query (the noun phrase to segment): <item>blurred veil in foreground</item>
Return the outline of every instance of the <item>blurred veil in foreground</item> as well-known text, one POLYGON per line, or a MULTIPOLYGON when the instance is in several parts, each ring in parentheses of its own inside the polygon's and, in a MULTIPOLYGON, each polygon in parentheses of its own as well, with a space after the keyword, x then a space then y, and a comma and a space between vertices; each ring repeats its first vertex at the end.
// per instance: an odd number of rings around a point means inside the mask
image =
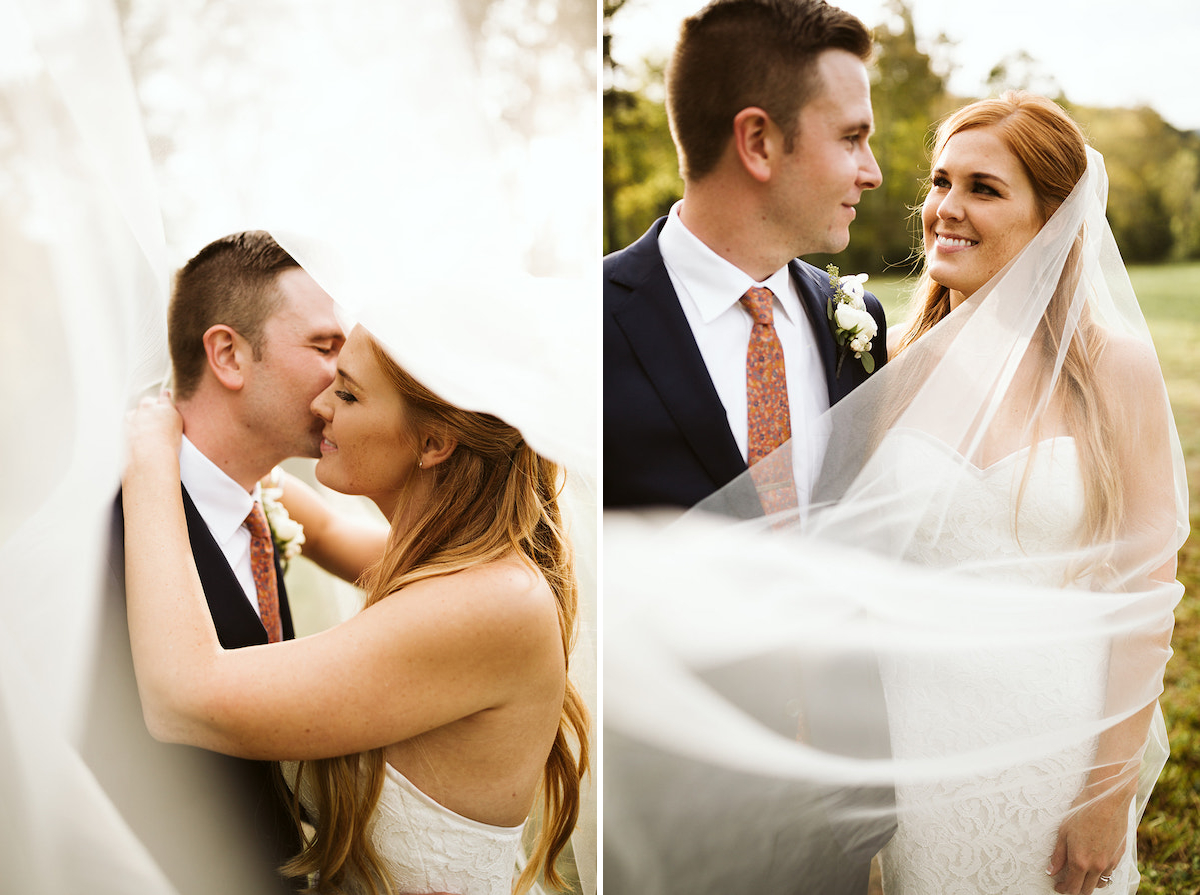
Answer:
MULTIPOLYGON (((197 816, 189 841, 172 845, 193 876, 165 872, 120 806, 136 803, 144 769, 123 749, 121 730, 143 724, 136 701, 96 701, 120 633, 113 628, 108 525, 122 463, 122 418, 135 396, 166 375, 165 310, 171 272, 211 239, 237 230, 267 228, 357 320, 363 321, 424 384, 464 407, 494 413, 521 429, 533 447, 568 468, 567 499, 584 603, 571 674, 595 706, 595 413, 597 358, 592 322, 597 272, 595 10, 586 4, 497 0, 436 4, 389 0, 156 3, 151 0, 0 0, 0 358, 8 433, 0 452, 0 573, 7 587, 0 611, 0 856, 8 889, 22 893, 240 891, 237 837, 202 819, 218 798, 197 779, 179 812, 197 816)), ((573 845, 584 892, 594 891, 595 793, 584 804, 573 845)))
MULTIPOLYGON (((1033 891, 1027 880, 1053 891, 1045 874, 1064 818, 1114 794, 1137 791, 1128 812, 1134 823, 1167 757, 1165 727, 1157 707, 1180 585, 1174 580, 1175 556, 1189 530, 1183 455, 1149 334, 1105 217, 1108 182, 1102 157, 1089 149, 1087 172, 1036 237, 993 279, 829 412, 812 506, 763 518, 749 472, 679 519, 608 515, 605 520, 605 878, 639 880, 641 893, 748 891, 849 891, 839 876, 851 855, 862 866, 891 838, 895 866, 917 861, 944 875, 939 884, 902 891, 1033 891), (1080 374, 1083 353, 1095 364, 1080 374)), ((1137 873, 1128 859, 1112 891, 1134 891, 1137 873)), ((761 463, 790 466, 789 444, 761 463)))

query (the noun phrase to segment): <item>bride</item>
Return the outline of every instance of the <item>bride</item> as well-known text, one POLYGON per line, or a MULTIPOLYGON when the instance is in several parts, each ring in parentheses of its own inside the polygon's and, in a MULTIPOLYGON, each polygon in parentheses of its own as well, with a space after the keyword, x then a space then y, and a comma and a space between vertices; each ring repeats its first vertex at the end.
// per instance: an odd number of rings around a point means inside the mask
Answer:
MULTIPOLYGON (((937 428, 897 426, 887 434, 888 466, 947 478, 903 554, 927 566, 963 567, 994 582, 1099 590, 1113 587, 1112 572, 1130 560, 1120 554, 1175 535, 1170 421, 1161 375, 1152 348, 1098 321, 1096 305, 1104 296, 1083 290, 1097 219, 1067 231, 1066 257, 1044 272, 1046 299, 1023 353, 1013 355, 988 409, 990 417, 955 438, 942 421, 937 428)), ((979 652, 942 663, 884 662, 884 682, 895 757, 931 757, 970 743, 982 747, 1009 730, 1100 718, 1121 689, 1137 689, 1147 700, 1125 704, 1126 715, 1095 736, 1012 769, 1012 780, 989 780, 983 795, 973 782, 917 789, 919 807, 905 811, 911 791, 898 789, 899 827, 883 858, 887 892, 965 891, 1090 893, 1107 885, 1128 892, 1137 889, 1135 797, 1141 760, 1161 682, 1161 658, 1169 653, 1170 619, 1133 639, 1082 638, 1069 649, 1031 648, 995 656, 979 652), (967 707, 952 700, 965 692, 996 697, 967 707)), ((1044 228, 1075 188, 1094 192, 1100 161, 1089 159, 1081 130, 1056 104, 1037 96, 1011 93, 964 107, 938 128, 930 187, 922 209, 926 268, 915 294, 916 319, 898 345, 899 358, 967 303, 990 303, 1019 298, 984 288, 1044 228)), ((1175 579, 1174 550, 1159 549, 1127 574, 1119 587, 1145 587, 1175 579)))
MULTIPOLYGON (((558 504, 561 470, 528 447, 518 431, 492 415, 465 411, 439 398, 404 370, 370 333, 355 327, 339 356, 337 378, 312 404, 325 426, 317 478, 338 491, 369 496, 392 523, 384 557, 365 571, 366 606, 360 614, 322 634, 255 649, 220 649, 191 556, 177 481, 181 419, 168 401, 146 402, 131 415, 130 458, 124 478, 128 612, 134 661, 147 724, 157 738, 249 758, 300 761, 286 770, 300 801, 315 819, 315 833, 287 871, 314 875, 319 892, 385 893, 450 891, 462 895, 510 895, 525 820, 537 801, 542 818, 532 858, 515 886, 522 893, 542 874, 551 887, 562 884, 553 864, 570 837, 578 815, 580 778, 587 769, 588 712, 566 673, 575 628, 577 585, 558 504)), ((321 526, 326 542, 338 542, 335 519, 321 526)))
MULTIPOLYGON (((811 507, 752 523, 716 519, 702 507, 665 530, 646 520, 606 519, 606 732, 610 767, 633 742, 765 778, 817 781, 835 794, 817 808, 764 803, 759 826, 802 842, 805 832, 840 822, 845 849, 894 816, 896 830, 881 856, 886 895, 1136 892, 1135 826, 1168 752, 1158 705, 1180 585, 1173 578, 1188 519, 1182 454, 1153 347, 1104 215, 1108 188, 1102 160, 1067 115, 1049 100, 1016 92, 967 106, 941 124, 922 218, 927 265, 913 301, 914 315, 886 367, 830 412, 829 439, 811 507), (894 788, 895 801, 874 810, 849 796, 870 786, 894 788), (888 759, 863 759, 862 743, 879 734, 891 745, 888 759)), ((657 864, 623 822, 606 828, 606 847, 649 870, 657 864)), ((711 803, 732 802, 738 793, 707 792, 711 803)), ((754 491, 746 476, 727 487, 754 491)), ((739 502, 718 492, 711 506, 739 502)), ((611 777, 605 797, 622 789, 611 777)))

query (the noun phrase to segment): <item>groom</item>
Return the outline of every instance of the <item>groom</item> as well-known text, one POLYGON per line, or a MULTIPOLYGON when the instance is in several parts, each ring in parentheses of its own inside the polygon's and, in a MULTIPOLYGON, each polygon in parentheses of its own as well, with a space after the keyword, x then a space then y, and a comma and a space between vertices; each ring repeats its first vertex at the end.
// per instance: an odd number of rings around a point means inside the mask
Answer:
MULTIPOLYGON (((798 255, 843 251, 861 194, 880 185, 881 175, 868 144, 873 121, 865 62, 873 51, 870 34, 857 18, 817 0, 718 0, 684 22, 667 74, 667 110, 684 182, 684 197, 635 243, 604 260, 604 502, 607 509, 665 505, 689 508, 718 489, 791 435, 796 451, 798 501, 821 458, 809 455, 819 416, 867 377, 863 362, 850 354, 838 368, 838 349, 825 306, 832 293, 828 273, 796 259, 798 255), (759 376, 752 355, 760 337, 782 348, 782 375, 759 376), (767 297, 761 311, 752 308, 753 296, 767 297)), ((878 327, 871 351, 876 368, 886 360, 884 315, 879 303, 868 294, 865 303, 878 327)))
MULTIPOLYGON (((876 326, 868 362, 839 349, 826 306, 834 293, 827 273, 796 259, 798 255, 843 251, 859 198, 882 180, 868 143, 873 126, 866 62, 872 53, 871 35, 858 19, 819 0, 715 0, 684 22, 667 73, 667 111, 684 181, 684 198, 632 245, 607 257, 604 263, 604 502, 607 509, 695 505, 750 468, 758 499, 729 510, 745 516, 803 504, 820 463, 820 416, 887 360, 883 309, 871 294, 863 297, 876 326), (790 437, 795 457, 761 480, 754 465, 790 437)), ((757 776, 666 753, 606 729, 605 891, 676 893, 766 892, 865 895, 872 855, 891 836, 890 791, 853 791, 757 776)), ((725 693, 755 679, 761 689, 777 677, 767 656, 762 667, 709 669, 705 683, 725 693)), ((836 710, 807 718, 810 745, 846 740, 845 720, 836 710)), ((870 731, 858 740, 864 757, 886 754, 886 731, 870 731)), ((877 670, 846 667, 843 671, 877 680, 877 670)), ((795 736, 795 721, 783 720, 780 735, 795 736)))
MULTIPOLYGON (((206 246, 178 272, 169 310, 168 337, 174 376, 174 398, 185 427, 180 462, 184 506, 193 554, 220 642, 228 650, 294 637, 291 613, 277 555, 258 585, 252 567, 252 518, 260 512, 257 483, 281 461, 292 456, 319 457, 321 422, 310 410, 311 401, 332 382, 344 334, 331 298, 268 233, 254 230, 227 236, 206 246)), ((244 891, 291 892, 277 867, 300 851, 300 841, 269 763, 230 758, 187 747, 153 743, 144 729, 114 728, 112 720, 135 699, 122 598, 107 601, 121 608, 120 618, 106 619, 110 655, 99 659, 93 713, 83 749, 102 784, 114 774, 114 801, 181 894, 244 891), (143 780, 132 790, 124 778, 132 768, 143 780)), ((118 497, 114 522, 114 568, 122 565, 121 509, 118 497)))

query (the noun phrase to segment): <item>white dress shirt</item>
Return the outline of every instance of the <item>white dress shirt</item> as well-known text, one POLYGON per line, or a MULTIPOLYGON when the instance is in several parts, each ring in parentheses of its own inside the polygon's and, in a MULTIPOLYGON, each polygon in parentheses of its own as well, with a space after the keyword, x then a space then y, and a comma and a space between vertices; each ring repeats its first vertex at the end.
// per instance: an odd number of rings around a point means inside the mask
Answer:
POLYGON ((180 468, 181 480, 198 511, 229 564, 255 612, 259 614, 257 593, 252 574, 250 551, 251 536, 244 523, 258 497, 259 489, 257 483, 253 493, 248 493, 199 450, 188 438, 183 436, 180 454, 180 468))
POLYGON ((797 287, 786 265, 760 283, 712 250, 686 228, 679 216, 680 202, 673 206, 658 238, 660 253, 711 378, 726 412, 728 423, 744 459, 748 456, 748 418, 746 376, 746 355, 754 320, 738 301, 753 286, 769 288, 775 296, 773 321, 783 350, 793 444, 793 460, 798 497, 804 506, 820 461, 820 446, 825 443, 820 418, 829 408, 827 380, 817 345, 797 287))

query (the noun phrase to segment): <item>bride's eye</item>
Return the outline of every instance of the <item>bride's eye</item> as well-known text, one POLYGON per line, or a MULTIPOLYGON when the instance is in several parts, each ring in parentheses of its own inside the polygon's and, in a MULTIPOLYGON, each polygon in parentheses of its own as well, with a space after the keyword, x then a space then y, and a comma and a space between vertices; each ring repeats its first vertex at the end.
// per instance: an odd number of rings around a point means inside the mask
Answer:
POLYGON ((345 403, 349 404, 357 402, 357 398, 349 392, 342 390, 335 390, 334 392, 335 396, 345 403))

